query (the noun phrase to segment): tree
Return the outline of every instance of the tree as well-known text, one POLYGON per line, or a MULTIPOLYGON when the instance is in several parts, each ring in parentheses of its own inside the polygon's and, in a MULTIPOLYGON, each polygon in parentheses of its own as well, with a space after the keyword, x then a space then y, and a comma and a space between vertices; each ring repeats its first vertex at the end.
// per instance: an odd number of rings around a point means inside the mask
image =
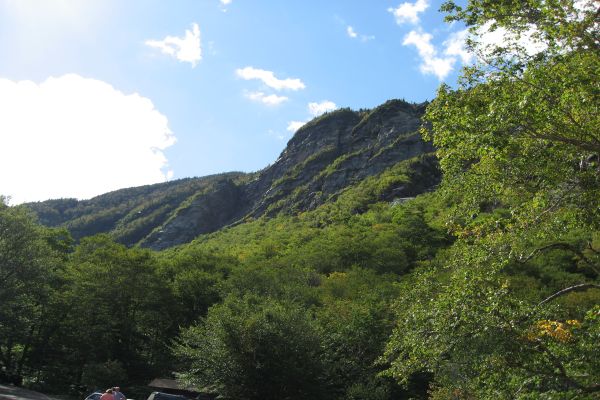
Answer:
POLYGON ((83 372, 98 369, 94 366, 112 362, 119 363, 132 381, 147 379, 148 375, 159 374, 169 369, 171 362, 168 338, 175 336, 178 328, 176 319, 174 296, 168 284, 162 281, 157 271, 157 260, 150 251, 138 248, 128 248, 114 242, 108 235, 98 235, 83 239, 70 258, 66 275, 67 285, 63 295, 65 310, 60 328, 62 335, 59 340, 64 351, 60 359, 71 371, 73 381, 79 382, 83 372))
POLYGON ((57 286, 58 275, 63 263, 64 253, 59 252, 69 246, 60 238, 63 232, 53 231, 39 226, 25 207, 8 207, 0 197, 0 370, 18 382, 30 366, 29 358, 47 317, 49 300, 57 286))
POLYGON ((318 329, 308 312, 295 303, 247 295, 240 299, 232 297, 227 298, 224 303, 211 308, 206 318, 201 324, 183 330, 175 351, 189 366, 181 376, 184 381, 202 388, 211 388, 227 398, 255 400, 262 399, 328 399, 326 382, 322 381, 323 369, 318 329))
POLYGON ((333 389, 332 398, 381 400, 395 398, 399 396, 399 387, 392 380, 378 376, 384 367, 376 363, 384 348, 393 326, 393 314, 389 304, 398 294, 393 275, 379 275, 370 270, 355 268, 347 272, 335 272, 326 277, 319 288, 322 304, 316 312, 317 321, 321 329, 321 345, 324 350, 323 358, 326 369, 325 374, 333 389))
MULTIPOLYGON (((565 310, 560 301, 579 289, 597 293, 600 264, 600 209, 597 202, 600 197, 600 112, 598 11, 593 1, 511 1, 471 0, 464 9, 449 1, 442 8, 450 13, 449 20, 465 22, 473 35, 469 46, 479 58, 475 65, 464 70, 458 89, 442 86, 427 111, 425 137, 434 141, 444 176, 439 194, 452 206, 445 223, 458 240, 450 250, 439 255, 429 270, 415 274, 410 293, 398 300, 396 330, 388 344, 385 359, 392 362, 388 374, 405 383, 415 372, 434 372, 437 398, 525 398, 583 396, 598 392, 598 308, 565 310), (568 287, 546 286, 536 294, 523 295, 524 273, 541 258, 555 251, 572 259, 573 274, 579 281, 568 287), (489 46, 480 35, 487 30, 505 31, 503 45, 489 46), (537 52, 527 45, 527 38, 538 41, 537 52)), ((559 271, 566 264, 547 257, 547 268, 559 271)))

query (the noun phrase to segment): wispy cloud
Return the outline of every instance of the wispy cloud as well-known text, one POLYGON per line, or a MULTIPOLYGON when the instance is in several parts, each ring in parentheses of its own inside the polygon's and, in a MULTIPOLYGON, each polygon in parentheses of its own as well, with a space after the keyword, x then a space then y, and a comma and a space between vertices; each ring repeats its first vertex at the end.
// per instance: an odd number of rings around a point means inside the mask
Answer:
POLYGON ((300 79, 296 78, 279 79, 275 76, 274 72, 266 70, 254 68, 254 67, 249 66, 247 67, 236 70, 236 75, 245 80, 251 80, 256 79, 262 81, 267 86, 276 90, 290 90, 295 91, 305 89, 305 84, 300 79))
MULTIPOLYGON (((327 112, 332 111, 338 108, 338 107, 334 102, 327 100, 319 102, 311 102, 307 104, 307 109, 310 115, 314 118, 319 116, 327 112)), ((294 133, 309 121, 297 121, 295 120, 288 123, 287 130, 294 133)))
POLYGON ((346 29, 346 33, 350 38, 359 40, 362 42, 366 42, 375 38, 373 35, 365 35, 357 33, 352 26, 348 25, 346 29))
POLYGON ((432 42, 433 35, 425 31, 421 25, 420 14, 424 13, 429 7, 429 0, 417 0, 414 2, 404 2, 397 7, 388 9, 394 16, 397 24, 401 25, 409 23, 417 26, 404 35, 402 46, 415 46, 421 61, 419 67, 422 74, 436 76, 440 81, 445 79, 450 73, 459 59, 464 63, 471 63, 472 53, 468 52, 465 45, 468 34, 468 30, 464 30, 451 33, 442 44, 443 50, 438 50, 432 42))
POLYGON ((453 66, 456 61, 455 57, 439 57, 435 48, 431 42, 432 35, 428 33, 411 30, 405 37, 403 43, 404 46, 412 45, 416 47, 422 62, 419 67, 423 74, 432 74, 438 77, 439 80, 443 80, 452 70, 453 66))
POLYGON ((294 133, 299 129, 306 124, 307 121, 291 121, 288 123, 287 130, 288 131, 294 133))
POLYGON ((271 106, 275 106, 280 104, 288 100, 288 97, 284 96, 280 96, 273 94, 268 95, 263 92, 249 92, 244 95, 249 99, 258 102, 271 106))
POLYGON ((392 13, 395 17, 396 21, 399 25, 406 23, 418 24, 420 20, 419 14, 424 12, 429 6, 429 0, 416 0, 416 3, 405 2, 401 4, 395 8, 389 8, 388 11, 392 13))
POLYGON ((14 203, 66 197, 87 198, 116 189, 165 181, 172 176, 163 150, 175 143, 175 137, 169 128, 167 118, 156 109, 151 100, 136 94, 124 94, 106 82, 70 74, 55 78, 49 78, 41 83, 0 79, 0 170, 10 172, 3 175, 0 181, 0 193, 11 196, 14 203), (32 160, 42 168, 33 168, 32 160))
POLYGON ((325 112, 332 111, 338 108, 336 104, 331 101, 325 100, 320 102, 312 102, 308 104, 308 109, 309 113, 315 117, 319 116, 325 113, 325 112))
POLYGON ((443 43, 445 48, 444 54, 450 56, 458 56, 461 60, 463 64, 469 64, 473 59, 473 55, 466 47, 466 41, 469 34, 468 29, 452 33, 450 35, 443 43))
POLYGON ((163 53, 174 57, 181 62, 190 62, 194 68, 202 58, 202 52, 200 38, 200 30, 197 23, 192 23, 192 30, 186 30, 184 37, 167 36, 162 40, 149 40, 145 41, 145 44, 150 47, 159 49, 163 53))
POLYGON ((547 44, 540 40, 536 37, 538 32, 532 27, 520 35, 516 35, 501 26, 492 31, 493 21, 489 21, 478 29, 475 34, 474 38, 477 43, 478 55, 484 57, 492 56, 498 47, 502 47, 509 48, 516 52, 517 47, 529 55, 535 55, 547 49, 547 44))
POLYGON ((347 26, 347 33, 350 38, 357 38, 358 36, 358 35, 354 30, 352 26, 347 26))
POLYGON ((232 2, 232 0, 220 0, 221 6, 223 12, 227 12, 227 6, 231 4, 232 2))

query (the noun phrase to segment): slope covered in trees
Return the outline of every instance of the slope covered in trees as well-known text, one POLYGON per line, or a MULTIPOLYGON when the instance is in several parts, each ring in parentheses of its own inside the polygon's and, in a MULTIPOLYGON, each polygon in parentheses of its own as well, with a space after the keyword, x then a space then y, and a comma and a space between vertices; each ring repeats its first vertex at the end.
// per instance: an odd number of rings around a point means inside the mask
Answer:
POLYGON ((444 178, 435 191, 393 201, 397 188, 417 188, 437 173, 433 154, 407 158, 353 183, 324 202, 292 212, 265 213, 161 252, 118 244, 109 235, 88 236, 75 245, 66 231, 39 226, 25 207, 0 206, 0 362, 3 379, 22 376, 26 385, 64 392, 69 385, 106 386, 118 380, 134 398, 143 396, 148 379, 175 373, 181 380, 227 399, 596 399, 600 394, 600 156, 598 11, 593 2, 552 1, 504 2, 471 0, 464 9, 447 3, 451 19, 462 20, 475 31, 492 22, 516 35, 534 30, 546 47, 542 53, 530 54, 516 41, 489 53, 472 41, 482 61, 466 71, 458 88, 443 87, 427 109, 425 137, 434 141, 444 178))
MULTIPOLYGON (((47 314, 42 318, 32 317, 22 336, 9 335, 1 346, 23 365, 2 364, 9 374, 23 376, 28 385, 49 391, 61 390, 74 383, 94 387, 114 381, 128 382, 128 393, 145 393, 148 378, 184 371, 195 362, 186 349, 202 321, 224 322, 230 312, 232 335, 231 340, 242 340, 251 353, 235 354, 237 347, 210 354, 211 378, 198 384, 207 390, 247 399, 247 390, 269 389, 271 396, 340 398, 350 391, 358 396, 373 389, 387 394, 423 391, 424 385, 404 390, 390 379, 376 376, 383 368, 375 365, 393 325, 391 304, 398 294, 395 281, 433 256, 438 248, 446 246, 450 240, 441 229, 428 225, 430 198, 395 204, 377 201, 391 182, 401 181, 410 186, 414 171, 426 172, 432 166, 429 157, 408 160, 382 174, 347 189, 337 200, 302 214, 260 218, 199 238, 190 244, 157 253, 137 247, 127 248, 106 235, 87 237, 75 246, 64 230, 57 231, 37 226, 41 244, 57 236, 57 268, 53 268, 47 297, 35 304, 47 314), (233 362, 227 357, 247 357, 231 375, 216 378, 223 365, 233 362), (267 375, 279 389, 264 384, 267 375), (254 338, 245 338, 254 329, 254 338)), ((25 207, 2 207, 2 220, 28 215, 25 207)), ((33 282, 49 279, 41 275, 22 279, 18 285, 25 288, 33 282)), ((27 263, 24 252, 17 261, 27 263)), ((230 340, 221 335, 214 340, 230 340)))
POLYGON ((250 179, 251 175, 233 172, 198 178, 189 178, 158 184, 118 190, 95 197, 89 200, 79 201, 75 199, 59 199, 27 204, 38 216, 40 223, 50 227, 62 226, 68 229, 74 238, 78 239, 100 233, 110 233, 118 242, 128 245, 136 244, 163 224, 192 197, 214 192, 216 186, 223 181, 241 183, 250 179))

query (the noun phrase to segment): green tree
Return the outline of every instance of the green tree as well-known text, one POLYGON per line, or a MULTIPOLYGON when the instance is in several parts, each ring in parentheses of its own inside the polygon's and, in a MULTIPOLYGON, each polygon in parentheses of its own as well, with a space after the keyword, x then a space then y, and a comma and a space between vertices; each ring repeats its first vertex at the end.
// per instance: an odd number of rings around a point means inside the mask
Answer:
POLYGON ((248 295, 241 298, 228 297, 224 303, 211 308, 206 318, 201 324, 183 330, 175 351, 189 366, 181 376, 184 381, 203 387, 209 387, 227 398, 238 399, 323 399, 327 398, 327 387, 324 381, 319 332, 314 321, 306 310, 294 303, 248 295))
POLYGON ((79 381, 84 373, 95 365, 113 361, 121 364, 131 381, 144 380, 150 375, 162 373, 170 367, 170 351, 168 347, 169 338, 174 337, 178 329, 175 317, 171 312, 175 306, 175 300, 170 288, 157 273, 157 260, 150 251, 137 248, 128 248, 115 242, 105 234, 83 239, 70 258, 66 277, 68 284, 63 294, 66 311, 61 327, 62 345, 65 350, 62 359, 71 369, 74 381, 79 381))
POLYGON ((196 322, 199 318, 204 317, 211 306, 221 300, 220 288, 225 276, 229 274, 232 268, 238 263, 231 257, 219 255, 193 247, 179 251, 166 251, 159 255, 158 273, 161 278, 171 289, 177 307, 171 311, 171 317, 181 326, 186 327, 196 322))
POLYGON ((54 232, 37 224, 29 211, 23 207, 10 207, 4 203, 4 199, 0 197, 0 370, 6 374, 20 379, 21 375, 31 372, 31 353, 39 339, 45 322, 49 316, 49 302, 59 284, 58 276, 63 266, 64 252, 68 246, 61 238, 63 232, 54 232))
POLYGON ((418 272, 397 305, 397 326, 387 348, 385 359, 392 362, 388 374, 405 383, 413 374, 425 371, 434 373, 438 398, 556 398, 591 396, 600 390, 597 359, 599 341, 594 343, 598 330, 597 307, 564 309, 562 301, 575 292, 588 290, 596 301, 600 266, 598 232, 600 225, 600 171, 598 163, 600 152, 600 91, 598 75, 600 67, 597 6, 591 1, 509 1, 471 0, 464 9, 449 1, 442 8, 450 13, 449 19, 463 21, 474 35, 469 45, 479 58, 475 65, 465 69, 458 88, 441 87, 425 116, 430 128, 423 133, 435 142, 444 176, 439 194, 451 206, 445 223, 458 240, 450 251, 441 253, 428 271, 418 272), (522 289, 531 286, 523 275, 543 259, 550 263, 544 267, 557 277, 568 264, 577 280, 566 286, 555 286, 564 280, 542 281, 537 296, 522 289), (502 46, 490 47, 476 35, 487 29, 503 29, 506 33, 502 46), (522 40, 529 36, 538 41, 544 51, 533 52, 522 40), (558 251, 562 257, 548 257, 558 251))
POLYGON ((323 358, 326 369, 325 374, 333 389, 333 398, 346 399, 365 399, 380 400, 396 398, 400 392, 398 387, 392 380, 378 376, 383 367, 375 362, 384 350, 386 341, 393 329, 393 314, 389 305, 398 294, 397 287, 394 283, 395 277, 391 275, 379 275, 369 270, 355 268, 347 272, 334 272, 324 279, 319 289, 322 305, 316 312, 317 322, 321 328, 322 346, 324 350, 323 358))

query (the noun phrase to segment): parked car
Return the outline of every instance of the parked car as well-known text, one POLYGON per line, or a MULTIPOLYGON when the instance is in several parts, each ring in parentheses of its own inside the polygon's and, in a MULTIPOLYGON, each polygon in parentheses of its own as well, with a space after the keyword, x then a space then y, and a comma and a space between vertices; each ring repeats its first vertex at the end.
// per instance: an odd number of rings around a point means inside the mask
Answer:
POLYGON ((182 395, 178 395, 160 392, 152 392, 147 399, 148 400, 189 400, 188 398, 182 395))
POLYGON ((103 393, 98 391, 95 392, 87 396, 84 400, 99 400, 103 393))

